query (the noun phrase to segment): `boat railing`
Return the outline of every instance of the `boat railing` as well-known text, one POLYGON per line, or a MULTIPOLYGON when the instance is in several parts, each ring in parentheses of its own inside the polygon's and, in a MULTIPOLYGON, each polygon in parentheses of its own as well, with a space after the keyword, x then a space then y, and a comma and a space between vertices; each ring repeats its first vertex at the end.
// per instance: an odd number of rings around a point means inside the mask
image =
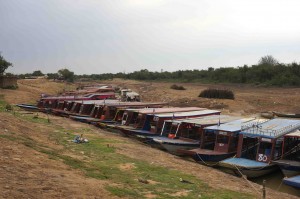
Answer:
POLYGON ((248 129, 254 128, 263 123, 269 120, 257 120, 255 121, 245 123, 247 124, 242 124, 241 129, 241 131, 244 131, 248 129))
POLYGON ((292 124, 279 129, 273 130, 275 129, 264 129, 258 124, 253 124, 250 128, 248 124, 247 125, 246 127, 242 126, 242 132, 249 133, 247 134, 260 135, 274 137, 278 137, 291 132, 299 128, 299 124, 292 124))

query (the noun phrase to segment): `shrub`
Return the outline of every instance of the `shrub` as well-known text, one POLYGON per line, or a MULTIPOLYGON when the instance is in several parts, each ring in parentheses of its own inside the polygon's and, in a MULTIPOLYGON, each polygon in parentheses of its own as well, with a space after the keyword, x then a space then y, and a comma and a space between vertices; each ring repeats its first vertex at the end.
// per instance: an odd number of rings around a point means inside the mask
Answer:
POLYGON ((5 89, 9 89, 14 90, 18 89, 18 85, 10 85, 2 88, 5 89))
POLYGON ((227 99, 234 99, 234 95, 233 91, 225 89, 217 89, 209 88, 204 90, 199 94, 199 96, 197 97, 210 98, 227 99))
POLYGON ((183 86, 179 86, 175 84, 174 84, 169 88, 176 90, 186 90, 183 86))

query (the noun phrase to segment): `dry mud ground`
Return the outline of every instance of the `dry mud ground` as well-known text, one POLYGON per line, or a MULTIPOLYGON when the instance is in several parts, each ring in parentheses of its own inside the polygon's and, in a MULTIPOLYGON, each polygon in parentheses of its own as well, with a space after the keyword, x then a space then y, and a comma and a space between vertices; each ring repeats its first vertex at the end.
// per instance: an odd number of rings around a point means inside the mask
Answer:
MULTIPOLYGON (((71 167, 60 159, 52 158, 48 151, 54 149, 65 157, 71 157, 88 162, 92 161, 93 157, 67 149, 57 140, 51 138, 51 134, 68 128, 68 132, 81 132, 85 129, 92 129, 84 135, 92 138, 119 140, 113 144, 117 153, 132 158, 147 162, 148 164, 160 166, 191 174, 215 189, 225 189, 250 194, 255 198, 260 198, 260 194, 255 191, 261 189, 259 185, 221 172, 217 170, 194 163, 146 146, 136 141, 106 131, 87 124, 78 123, 66 118, 50 116, 51 124, 40 122, 32 122, 28 115, 22 112, 17 115, 10 113, 0 112, 0 138, 1 142, 0 149, 0 198, 119 198, 104 188, 115 183, 107 179, 88 178, 80 168, 71 167)), ((274 110, 290 112, 300 111, 298 106, 300 89, 290 88, 273 88, 229 87, 236 92, 236 100, 214 100, 198 99, 197 94, 208 85, 188 84, 180 84, 188 89, 182 92, 169 89, 171 83, 148 83, 133 81, 114 80, 109 82, 117 85, 122 84, 141 93, 144 101, 166 101, 173 105, 181 105, 204 106, 214 108, 219 108, 228 113, 246 115, 265 110, 274 110)), ((0 90, 0 95, 4 95, 5 100, 9 103, 19 103, 34 102, 40 94, 46 92, 52 94, 73 86, 42 80, 21 80, 18 90, 0 90)), ((286 194, 267 189, 267 198, 298 198, 286 194)), ((130 163, 119 166, 124 172, 128 172, 131 168, 130 163)), ((145 193, 144 198, 156 198, 155 193, 145 193)), ((39 114, 39 118, 46 118, 44 114, 39 114)), ((179 193, 172 197, 184 196, 179 193)))

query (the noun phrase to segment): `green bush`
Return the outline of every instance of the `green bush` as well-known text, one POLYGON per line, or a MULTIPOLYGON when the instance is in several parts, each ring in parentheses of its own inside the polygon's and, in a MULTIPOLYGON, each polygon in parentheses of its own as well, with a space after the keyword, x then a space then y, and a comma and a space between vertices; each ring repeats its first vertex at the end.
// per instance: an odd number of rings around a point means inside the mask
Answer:
POLYGON ((183 86, 179 86, 175 84, 174 84, 169 88, 176 90, 186 90, 183 86))
POLYGON ((234 95, 233 91, 225 89, 217 89, 210 88, 203 90, 199 95, 198 97, 209 98, 226 99, 233 99, 235 98, 234 95))
POLYGON ((9 89, 14 90, 18 89, 18 85, 11 85, 9 86, 3 87, 3 89, 9 89))

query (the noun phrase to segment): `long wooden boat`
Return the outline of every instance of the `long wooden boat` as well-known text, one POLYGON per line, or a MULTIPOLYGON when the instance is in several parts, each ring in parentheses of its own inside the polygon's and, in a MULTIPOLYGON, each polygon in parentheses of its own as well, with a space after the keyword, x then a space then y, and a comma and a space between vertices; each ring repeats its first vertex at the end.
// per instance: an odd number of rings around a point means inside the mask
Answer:
POLYGON ((276 116, 275 115, 274 113, 269 111, 270 112, 262 112, 260 113, 261 117, 269 119, 272 119, 276 116))
POLYGON ((38 101, 38 105, 36 105, 40 108, 53 108, 57 107, 58 102, 61 101, 70 101, 70 100, 74 101, 78 101, 95 100, 114 99, 115 99, 115 93, 111 92, 106 93, 90 94, 79 96, 74 95, 68 96, 49 96, 43 97, 38 101))
POLYGON ((252 128, 244 127, 239 136, 238 147, 238 152, 236 157, 231 158, 221 161, 220 164, 227 172, 239 175, 245 175, 249 178, 253 178, 262 176, 272 172, 279 167, 272 161, 280 159, 282 155, 280 149, 281 151, 283 140, 283 136, 296 130, 300 128, 300 120, 284 119, 276 118, 261 124, 250 127, 252 128), (252 140, 256 142, 255 150, 245 150, 245 145, 252 140))
POLYGON ((300 175, 300 129, 296 131, 288 134, 284 136, 284 138, 282 150, 282 158, 273 162, 279 166, 284 176, 289 177, 300 175))
POLYGON ((299 175, 292 177, 288 178, 284 178, 283 180, 284 184, 300 189, 300 175, 299 175))
POLYGON ((300 118, 300 114, 295 114, 297 113, 293 114, 295 113, 287 113, 273 112, 276 116, 281 117, 296 118, 300 118))
MULTIPOLYGON (((199 148, 190 150, 178 150, 178 152, 192 157, 196 162, 204 164, 210 166, 218 166, 218 162, 230 157, 232 157, 237 154, 238 148, 238 138, 239 134, 244 126, 248 126, 257 125, 262 123, 266 121, 265 119, 247 118, 236 120, 223 124, 213 126, 205 127, 201 139, 201 143, 199 148)), ((255 143, 251 142, 248 147, 251 148, 255 143)))
POLYGON ((138 129, 130 130, 127 135, 134 136, 140 135, 145 136, 159 136, 163 126, 165 120, 176 119, 191 118, 202 117, 212 115, 219 115, 221 111, 213 110, 202 110, 198 111, 180 112, 169 113, 153 114, 148 114, 146 120, 142 129, 138 129))
POLYGON ((195 111, 206 110, 206 108, 192 107, 169 107, 167 108, 152 108, 136 110, 126 110, 123 115, 121 123, 117 123, 113 128, 116 128, 120 130, 126 135, 126 133, 130 133, 127 130, 140 129, 144 126, 147 119, 148 115, 152 115, 162 113, 167 113, 184 112, 195 111))
POLYGON ((201 136, 205 127, 215 125, 219 123, 221 124, 232 121, 239 118, 225 115, 213 115, 211 116, 207 116, 203 117, 186 119, 180 120, 168 120, 164 122, 163 128, 160 136, 152 137, 153 142, 150 141, 151 137, 148 138, 147 143, 152 143, 154 142, 161 145, 165 149, 169 152, 175 155, 181 155, 181 153, 178 153, 178 150, 189 150, 199 148, 200 144, 201 136))

